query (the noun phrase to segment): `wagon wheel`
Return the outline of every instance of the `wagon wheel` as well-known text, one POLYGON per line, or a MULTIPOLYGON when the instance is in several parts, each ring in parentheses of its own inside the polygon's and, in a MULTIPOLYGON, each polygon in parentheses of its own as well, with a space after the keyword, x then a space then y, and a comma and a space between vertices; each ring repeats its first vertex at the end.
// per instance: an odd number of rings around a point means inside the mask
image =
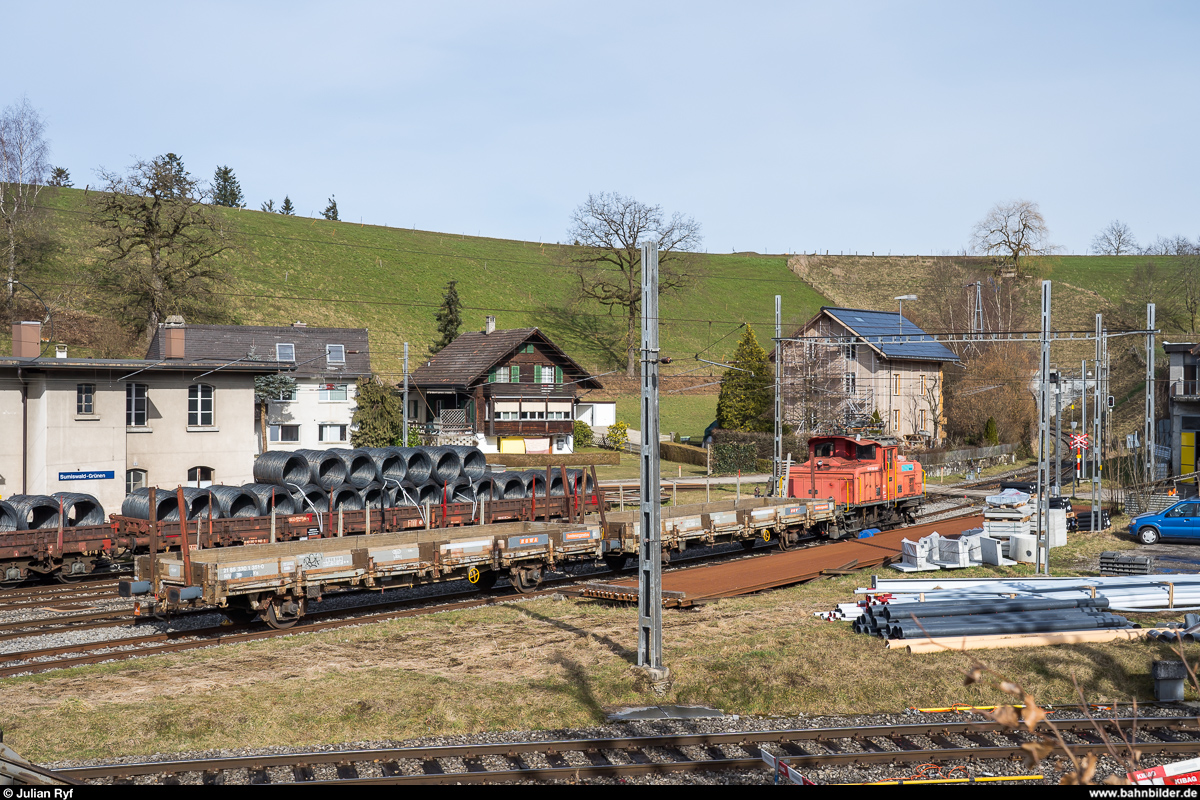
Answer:
POLYGON ((88 577, 88 573, 80 573, 76 574, 68 573, 64 573, 61 567, 53 573, 54 579, 61 584, 75 584, 88 577))
POLYGON ((259 611, 240 605, 238 606, 228 606, 220 610, 221 612, 232 624, 248 624, 259 618, 259 611))
POLYGON ((510 571, 510 581, 514 589, 518 592, 524 594, 531 593, 537 590, 540 585, 543 573, 541 567, 510 571))
POLYGON ((287 614, 279 610, 278 603, 272 602, 268 607, 265 613, 265 620, 270 627, 279 630, 285 630, 291 628, 299 621, 301 614, 298 605, 294 614, 287 614))
POLYGON ((625 564, 627 559, 627 556, 623 554, 607 554, 603 556, 605 564, 609 569, 615 572, 623 570, 625 564))
POLYGON ((788 531, 784 530, 778 534, 777 540, 780 550, 787 551, 794 549, 795 545, 790 539, 791 534, 788 531))
POLYGON ((755 537, 750 539, 745 539, 741 540, 741 544, 744 550, 748 551, 753 550, 756 544, 757 540, 755 537))

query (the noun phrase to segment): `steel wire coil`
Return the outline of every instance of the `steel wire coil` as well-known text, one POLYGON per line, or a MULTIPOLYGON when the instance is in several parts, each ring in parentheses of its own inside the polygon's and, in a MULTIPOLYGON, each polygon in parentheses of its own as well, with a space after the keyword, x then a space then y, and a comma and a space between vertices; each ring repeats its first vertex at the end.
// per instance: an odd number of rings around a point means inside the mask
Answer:
POLYGON ((447 502, 477 502, 478 498, 474 490, 472 481, 469 478, 461 477, 456 480, 448 483, 446 486, 444 495, 447 502))
POLYGON ((400 448, 386 447, 380 448, 362 448, 376 465, 380 481, 390 481, 399 482, 405 479, 407 472, 407 458, 399 452, 400 448))
POLYGON ((496 487, 490 475, 472 482, 472 487, 478 499, 485 500, 491 500, 496 499, 495 494, 496 487))
POLYGON ((62 505, 63 521, 65 526, 98 525, 104 524, 107 520, 103 508, 98 499, 88 493, 58 492, 51 496, 62 499, 62 505))
POLYGON ((310 483, 293 490, 293 499, 296 513, 323 513, 329 511, 329 494, 326 488, 314 483, 310 483))
POLYGON ((349 483, 344 483, 330 490, 333 511, 343 510, 348 511, 363 510, 364 506, 363 499, 359 492, 359 488, 349 483))
POLYGON ((546 496, 546 481, 544 472, 533 470, 525 470, 514 473, 521 476, 525 486, 526 497, 537 497, 541 498, 546 496))
POLYGON ((527 492, 528 483, 523 472, 505 471, 497 473, 493 473, 489 476, 493 483, 493 499, 499 500, 516 499, 523 499, 529 496, 527 492))
POLYGON ((209 493, 209 487, 200 488, 192 487, 184 487, 183 490, 187 511, 186 519, 190 521, 202 519, 217 519, 221 518, 220 508, 214 496, 209 493))
POLYGON ((19 514, 15 508, 9 503, 5 501, 0 501, 0 532, 14 531, 18 529, 19 514))
MULTIPOLYGON (((127 517, 150 520, 149 488, 139 488, 126 496, 122 504, 121 514, 127 517)), ((178 521, 180 517, 177 496, 177 492, 166 490, 156 490, 156 514, 155 518, 159 521, 178 521)))
POLYGON ((452 446, 448 448, 458 454, 462 463, 462 476, 466 477, 473 481, 479 480, 486 474, 488 467, 485 454, 477 447, 471 446, 452 446))
POLYGON ((292 494, 294 490, 290 487, 257 483, 249 483, 240 487, 245 491, 256 498, 258 509, 258 516, 269 516, 273 507, 277 515, 290 515, 297 512, 292 494))
POLYGON ((341 459, 346 469, 346 482, 357 488, 362 488, 373 482, 378 482, 381 478, 379 468, 376 463, 366 451, 361 449, 346 449, 332 448, 328 452, 341 459))
POLYGON ((308 481, 328 489, 331 489, 346 482, 347 471, 346 466, 342 459, 329 451, 323 451, 302 449, 294 452, 307 460, 310 467, 308 481))
POLYGON ((221 485, 212 485, 203 490, 210 492, 219 510, 219 518, 240 518, 261 516, 259 512, 259 498, 240 487, 221 485))
POLYGON ((404 488, 411 497, 415 499, 417 505, 423 505, 427 502, 436 504, 441 502, 442 485, 432 482, 428 482, 418 485, 405 484, 404 488))
POLYGON ((382 484, 378 482, 373 482, 367 486, 359 488, 358 491, 364 507, 376 510, 380 510, 391 507, 391 496, 386 487, 382 484))
POLYGON ((566 495, 563 477, 559 472, 552 472, 549 485, 549 494, 556 497, 566 495))
POLYGON ((459 478, 462 474, 463 467, 462 458, 453 448, 444 446, 423 448, 431 460, 432 468, 429 479, 440 484, 449 483, 459 478))
POLYGON ((308 461, 305 457, 289 451, 269 451, 258 456, 253 465, 253 476, 257 484, 278 485, 298 484, 302 485, 309 482, 312 469, 308 461))
POLYGON ((17 513, 18 521, 18 530, 32 530, 57 528, 58 524, 60 504, 58 499, 47 495, 18 495, 9 496, 8 501, 17 513))
POLYGON ((395 487, 392 498, 392 507, 417 506, 421 505, 419 487, 404 483, 395 487))
POLYGON ((430 478, 433 467, 433 462, 425 448, 394 448, 394 450, 406 460, 406 476, 402 480, 414 486, 418 486, 427 482, 430 478))
POLYGON ((568 469, 567 472, 573 494, 579 494, 592 495, 595 491, 595 483, 590 474, 586 470, 578 469, 568 469))

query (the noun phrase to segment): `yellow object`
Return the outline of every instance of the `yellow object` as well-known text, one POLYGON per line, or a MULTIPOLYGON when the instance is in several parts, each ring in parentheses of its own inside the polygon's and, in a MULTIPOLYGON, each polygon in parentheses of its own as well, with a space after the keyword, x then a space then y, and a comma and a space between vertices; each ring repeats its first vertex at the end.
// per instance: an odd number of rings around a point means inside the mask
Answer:
MULTIPOLYGON (((1188 473, 1196 470, 1196 432, 1185 431, 1181 433, 1181 452, 1179 468, 1179 473, 1188 473)), ((1195 482, 1194 477, 1184 482, 1195 482)))
POLYGON ((476 584, 479 582, 481 575, 479 569, 476 567, 471 567, 468 573, 468 579, 471 584, 476 584))
POLYGON ((771 532, 768 530, 764 530, 761 535, 763 541, 768 543, 771 539, 771 532))
POLYGON ((499 439, 499 449, 500 453, 517 454, 525 454, 525 442, 524 438, 518 437, 508 437, 499 439))
POLYGON ((1044 779, 1044 775, 1010 776, 996 776, 973 778, 959 778, 925 779, 910 780, 906 779, 863 783, 829 784, 830 785, 883 785, 936 784, 953 784, 1013 781, 1027 781, 1044 779))

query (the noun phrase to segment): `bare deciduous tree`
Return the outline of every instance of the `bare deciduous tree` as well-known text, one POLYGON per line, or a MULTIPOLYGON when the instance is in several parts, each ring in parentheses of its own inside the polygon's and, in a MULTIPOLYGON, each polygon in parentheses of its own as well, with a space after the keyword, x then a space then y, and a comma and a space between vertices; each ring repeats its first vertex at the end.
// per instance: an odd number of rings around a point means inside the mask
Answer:
POLYGON ((1019 276, 1023 258, 1053 253, 1057 248, 1048 242, 1049 231, 1037 204, 1026 201, 1014 201, 995 205, 983 219, 977 223, 972 233, 971 246, 974 252, 999 257, 1011 263, 1019 276))
POLYGON ((1118 220, 1113 220, 1099 233, 1094 238, 1092 244, 1092 251, 1097 254, 1117 256, 1135 254, 1138 247, 1135 236, 1130 228, 1124 223, 1118 220))
POLYGON ((7 271, 7 296, 11 308, 15 286, 14 281, 18 280, 18 249, 23 231, 30 221, 38 194, 45 181, 49 148, 44 136, 44 124, 39 114, 25 97, 20 102, 5 108, 0 114, 0 218, 3 222, 6 238, 4 259, 7 271))
POLYGON ((1193 335, 1197 334, 1200 320, 1200 254, 1194 254, 1182 258, 1176 274, 1179 287, 1179 301, 1183 308, 1183 317, 1186 321, 1186 332, 1193 335))
POLYGON ((640 332, 641 271, 640 246, 644 241, 657 241, 659 250, 659 292, 664 294, 683 287, 695 276, 687 256, 701 244, 700 226, 695 220, 677 213, 666 219, 660 206, 650 206, 616 193, 601 193, 587 197, 587 201, 573 212, 568 237, 581 250, 572 257, 580 297, 595 301, 608 308, 610 314, 619 313, 625 317, 624 341, 628 376, 635 376, 640 332))
POLYGON ((220 316, 220 306, 211 291, 226 274, 215 257, 228 249, 218 217, 204 202, 205 197, 197 182, 183 170, 180 160, 168 154, 149 161, 138 161, 126 175, 99 170, 105 188, 93 200, 92 218, 100 233, 96 246, 105 254, 96 266, 96 277, 118 312, 137 329, 153 331, 169 313, 212 318, 220 316))

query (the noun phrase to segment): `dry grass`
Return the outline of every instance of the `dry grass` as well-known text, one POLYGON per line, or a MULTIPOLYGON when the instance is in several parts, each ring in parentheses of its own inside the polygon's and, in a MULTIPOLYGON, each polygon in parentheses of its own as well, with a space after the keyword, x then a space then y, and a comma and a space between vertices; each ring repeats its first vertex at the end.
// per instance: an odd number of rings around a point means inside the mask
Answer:
MULTIPOLYGON (((589 602, 543 600, 401 620, 359 628, 0 681, 0 727, 17 750, 37 760, 132 755, 200 749, 274 745, 300 747, 332 742, 394 739, 489 730, 552 729, 601 723, 607 709, 648 702, 633 664, 636 642, 634 610, 589 602)), ((987 687, 961 685, 971 657, 957 652, 915 656, 884 650, 880 640, 852 634, 848 623, 823 623, 810 615, 847 599, 870 578, 860 574, 665 614, 666 655, 676 683, 664 701, 711 704, 733 713, 754 715, 867 713, 960 702, 986 703, 1003 699, 987 687)), ((1072 701, 1074 676, 1093 701, 1151 698, 1150 660, 1169 656, 1165 645, 1113 643, 987 652, 984 661, 1049 704, 1072 701)), ((978 568, 971 574, 1005 574, 1005 570, 978 568)), ((1007 574, 1026 574, 1025 566, 1007 574)))

